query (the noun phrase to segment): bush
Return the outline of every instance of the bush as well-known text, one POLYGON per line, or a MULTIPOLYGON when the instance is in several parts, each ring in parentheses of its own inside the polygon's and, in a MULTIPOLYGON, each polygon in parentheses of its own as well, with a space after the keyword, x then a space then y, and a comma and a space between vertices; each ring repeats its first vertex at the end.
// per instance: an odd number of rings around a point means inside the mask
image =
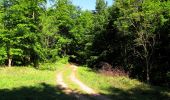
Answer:
POLYGON ((68 63, 68 57, 64 57, 59 59, 57 59, 59 60, 54 63, 48 62, 50 63, 44 63, 40 64, 40 65, 39 69, 42 70, 48 70, 55 71, 58 67, 59 66, 63 65, 68 63))
POLYGON ((105 62, 101 62, 98 64, 98 68, 100 68, 99 72, 105 75, 114 76, 123 76, 128 77, 129 76, 129 72, 127 72, 121 67, 117 67, 113 68, 109 63, 105 62))
POLYGON ((42 63, 44 64, 40 64, 39 69, 42 70, 49 70, 53 71, 57 69, 57 66, 53 63, 42 63))

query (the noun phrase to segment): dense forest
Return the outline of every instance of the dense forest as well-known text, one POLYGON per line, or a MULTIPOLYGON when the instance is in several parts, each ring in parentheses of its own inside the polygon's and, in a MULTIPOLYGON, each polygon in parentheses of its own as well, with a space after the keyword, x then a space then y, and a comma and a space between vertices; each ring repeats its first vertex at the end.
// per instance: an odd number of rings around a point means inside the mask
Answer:
POLYGON ((72 4, 71 0, 51 0, 53 5, 47 7, 47 0, 0 0, 0 65, 13 66, 23 66, 32 65, 38 68, 39 64, 48 62, 52 63, 57 61, 62 58, 68 58, 68 60, 79 64, 86 65, 92 68, 100 68, 100 64, 106 64, 112 66, 113 68, 118 67, 123 69, 128 72, 130 77, 138 79, 152 84, 170 86, 170 14, 170 0, 114 0, 113 5, 108 7, 106 0, 96 0, 96 9, 92 11, 82 9, 72 4))

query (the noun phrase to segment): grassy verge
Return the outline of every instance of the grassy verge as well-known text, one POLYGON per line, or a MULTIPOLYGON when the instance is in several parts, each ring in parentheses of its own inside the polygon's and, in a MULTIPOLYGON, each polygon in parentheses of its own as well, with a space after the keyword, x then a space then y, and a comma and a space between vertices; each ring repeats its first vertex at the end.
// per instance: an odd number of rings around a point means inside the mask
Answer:
POLYGON ((56 71, 58 71, 62 70, 63 67, 61 66, 64 64, 48 64, 39 66, 45 68, 45 66, 55 66, 56 70, 52 71, 46 70, 38 70, 31 67, 13 67, 9 68, 5 67, 4 68, 0 67, 0 100, 64 100, 73 99, 73 97, 71 95, 67 94, 64 93, 60 88, 56 86, 56 71))
POLYGON ((145 84, 136 80, 125 77, 110 77, 99 74, 94 72, 90 69, 86 67, 79 67, 78 70, 77 77, 83 82, 90 87, 94 89, 98 92, 102 94, 104 94, 112 98, 113 98, 113 100, 150 100, 170 100, 170 90, 164 88, 152 86, 145 84))

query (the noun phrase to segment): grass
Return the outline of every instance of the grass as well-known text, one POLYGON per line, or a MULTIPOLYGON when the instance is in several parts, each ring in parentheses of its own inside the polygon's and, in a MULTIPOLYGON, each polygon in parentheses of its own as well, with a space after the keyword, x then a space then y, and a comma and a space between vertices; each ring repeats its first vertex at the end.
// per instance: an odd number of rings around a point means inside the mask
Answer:
POLYGON ((55 84, 55 73, 56 75, 55 71, 47 71, 37 70, 33 68, 29 67, 14 67, 10 68, 0 68, 0 74, 1 72, 0 79, 0 89, 4 89, 6 88, 10 89, 19 87, 24 86, 33 86, 38 84, 39 83, 45 83, 53 85, 55 84))
MULTIPOLYGON (((66 94, 58 87, 56 85, 56 72, 63 69, 62 65, 63 64, 55 64, 51 65, 47 64, 50 66, 56 65, 57 70, 53 71, 45 70, 38 70, 31 67, 13 67, 9 68, 5 67, 4 68, 0 67, 0 100, 69 100, 74 100, 74 98, 72 95, 66 94)), ((47 65, 43 65, 43 67, 45 66, 47 65)), ((40 67, 42 67, 41 65, 40 67)))
MULTIPOLYGON (((75 84, 70 80, 71 68, 61 63, 56 63, 52 64, 48 63, 49 64, 45 64, 41 65, 39 70, 31 67, 10 67, 12 68, 4 67, 0 67, 0 100, 75 100, 75 98, 72 94, 68 94, 64 93, 62 89, 56 86, 56 76, 57 72, 63 71, 63 75, 64 81, 71 89, 76 90, 77 90, 79 94, 85 95, 87 96, 80 88, 79 86, 75 84)), ((133 79, 132 79, 125 77, 110 77, 99 74, 86 67, 79 67, 77 71, 78 71, 76 75, 80 80, 88 86, 92 88, 97 92, 101 94, 103 94, 113 99, 114 100, 165 100, 170 100, 170 90, 162 87, 151 86, 133 79)))
POLYGON ((103 94, 108 96, 114 100, 151 100, 170 100, 170 90, 165 88, 153 86, 148 85, 144 83, 140 82, 137 80, 132 79, 125 77, 113 77, 105 76, 95 72, 90 69, 86 67, 79 67, 78 70, 77 77, 83 82, 90 87, 97 91, 98 93, 103 94))

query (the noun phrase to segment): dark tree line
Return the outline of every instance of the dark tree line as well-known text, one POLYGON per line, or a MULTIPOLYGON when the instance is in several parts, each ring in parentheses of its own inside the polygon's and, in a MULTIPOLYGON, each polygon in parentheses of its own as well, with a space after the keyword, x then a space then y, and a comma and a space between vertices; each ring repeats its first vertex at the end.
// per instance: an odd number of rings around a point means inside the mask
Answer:
POLYGON ((1 0, 0 3, 0 64, 9 66, 14 65, 31 65, 38 67, 39 63, 51 62, 55 62, 62 58, 66 57, 75 62, 81 64, 86 64, 91 67, 97 66, 100 62, 105 62, 113 66, 113 68, 119 66, 130 73, 130 76, 141 80, 159 85, 170 85, 170 9, 170 0, 115 0, 112 6, 108 7, 106 2, 103 0, 96 0, 96 11, 85 11, 74 5, 68 0, 50 0, 54 3, 51 7, 47 7, 47 0, 1 0))

